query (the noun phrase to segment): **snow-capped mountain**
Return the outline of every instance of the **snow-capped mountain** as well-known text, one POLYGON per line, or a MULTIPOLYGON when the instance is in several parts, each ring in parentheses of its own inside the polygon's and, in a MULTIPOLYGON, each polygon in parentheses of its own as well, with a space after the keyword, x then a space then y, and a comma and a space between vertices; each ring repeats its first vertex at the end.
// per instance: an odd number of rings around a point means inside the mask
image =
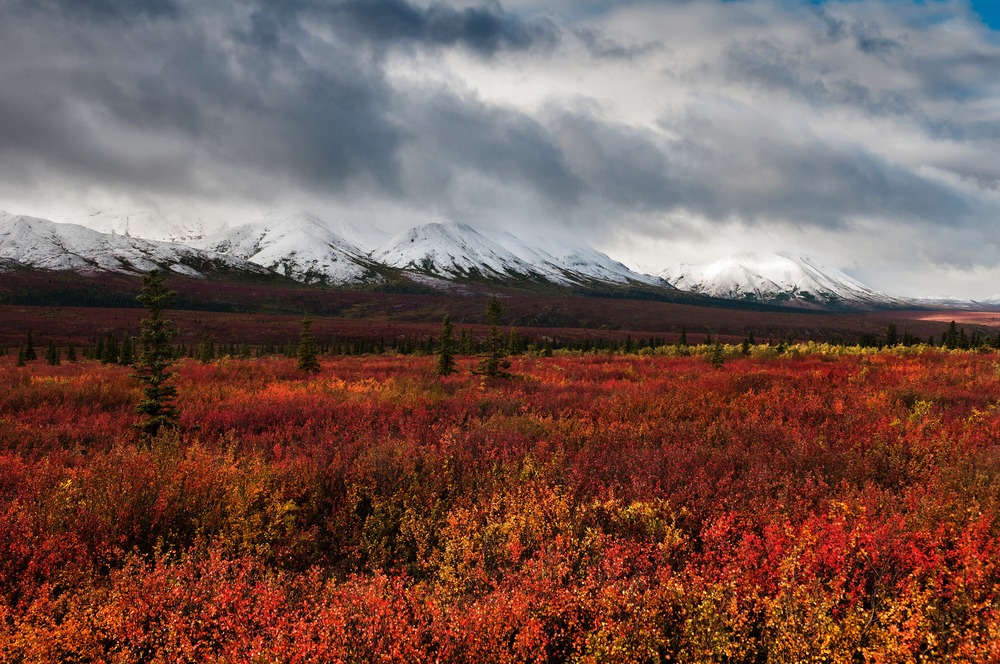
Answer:
POLYGON ((202 239, 213 230, 197 216, 185 215, 168 215, 146 210, 129 210, 107 209, 85 215, 68 218, 66 222, 83 226, 102 233, 158 241, 186 243, 202 239))
POLYGON ((545 248, 529 244, 512 235, 502 232, 481 232, 466 224, 451 222, 436 222, 415 227, 395 236, 370 253, 373 260, 395 268, 450 279, 526 280, 569 286, 597 282, 624 285, 636 283, 666 287, 664 280, 633 272, 623 265, 588 247, 567 244, 561 246, 550 241, 545 248))
POLYGON ((429 223, 409 229, 393 237, 372 252, 372 259, 391 267, 430 274, 445 278, 480 278, 489 279, 534 278, 539 279, 543 276, 530 264, 491 240, 472 227, 462 223, 429 223))
MULTIPOLYGON (((502 231, 481 231, 464 223, 442 222, 419 225, 389 238, 373 249, 380 232, 373 227, 359 228, 307 214, 270 214, 257 221, 228 227, 207 237, 174 243, 140 239, 136 234, 155 234, 162 219, 148 215, 137 224, 134 217, 102 216, 114 232, 102 233, 81 225, 61 224, 38 218, 0 213, 0 271, 23 267, 84 272, 143 272, 157 267, 196 277, 225 272, 258 275, 281 275, 305 283, 344 286, 411 281, 438 289, 474 288, 477 283, 579 287, 611 286, 685 290, 714 297, 816 308, 900 306, 911 302, 893 298, 868 288, 840 270, 827 268, 808 256, 781 254, 736 254, 710 264, 699 266, 681 265, 658 276, 641 275, 590 247, 562 238, 524 239, 502 231)), ((178 231, 168 224, 160 234, 178 231)))
POLYGON ((81 272, 144 272, 154 269, 164 269, 188 276, 203 277, 212 272, 233 271, 266 274, 266 270, 242 260, 203 251, 179 244, 151 241, 119 235, 104 234, 76 224, 62 224, 38 218, 0 212, 0 257, 9 267, 13 265, 51 270, 67 270, 81 272))
POLYGON ((309 214, 300 213, 291 215, 270 214, 258 221, 227 229, 194 243, 200 248, 244 259, 304 283, 321 283, 333 285, 344 285, 378 281, 382 279, 364 251, 346 236, 353 233, 351 228, 344 226, 337 228, 332 224, 309 214))
POLYGON ((485 235, 517 257, 533 266, 552 283, 567 285, 597 282, 621 285, 640 284, 664 288, 671 287, 665 279, 635 272, 604 254, 584 245, 552 240, 535 239, 530 244, 506 232, 492 232, 485 235))
POLYGON ((755 301, 808 307, 845 305, 884 306, 899 305, 901 301, 869 288, 840 270, 823 266, 811 257, 801 255, 740 253, 732 255, 705 265, 683 265, 664 271, 663 276, 677 288, 720 298, 755 301))

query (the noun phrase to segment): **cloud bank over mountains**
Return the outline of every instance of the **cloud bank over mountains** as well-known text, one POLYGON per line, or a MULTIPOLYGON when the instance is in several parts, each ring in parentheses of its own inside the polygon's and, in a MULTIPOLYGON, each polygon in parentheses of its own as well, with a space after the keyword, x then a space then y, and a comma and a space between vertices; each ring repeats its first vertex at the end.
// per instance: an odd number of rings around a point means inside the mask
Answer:
POLYGON ((1000 253, 995 231, 1000 211, 1000 39, 965 0, 923 3, 901 0, 803 2, 780 0, 633 2, 420 2, 416 0, 318 0, 198 2, 194 0, 8 0, 0 6, 0 200, 5 208, 57 218, 83 208, 120 207, 180 209, 222 221, 244 221, 274 207, 371 216, 386 228, 445 217, 485 228, 575 233, 620 257, 648 266, 710 260, 737 249, 792 250, 820 254, 878 287, 904 294, 936 290, 971 296, 995 293, 1000 253))

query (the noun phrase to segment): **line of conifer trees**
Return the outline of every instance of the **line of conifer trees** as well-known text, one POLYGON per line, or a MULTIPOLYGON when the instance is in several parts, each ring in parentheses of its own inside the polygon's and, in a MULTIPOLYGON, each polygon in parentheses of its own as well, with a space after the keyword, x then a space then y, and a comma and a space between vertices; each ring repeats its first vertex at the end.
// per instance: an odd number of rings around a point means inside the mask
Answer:
MULTIPOLYGON (((718 339, 709 334, 689 335, 684 326, 675 340, 657 336, 614 338, 595 336, 569 340, 521 332, 514 327, 502 332, 498 323, 487 334, 478 336, 468 328, 449 333, 449 354, 453 356, 479 356, 497 353, 501 348, 504 356, 518 356, 526 353, 548 355, 556 351, 603 352, 637 354, 646 349, 654 350, 668 346, 683 347, 692 344, 714 344, 718 339)), ((81 346, 71 343, 60 345, 51 340, 40 348, 36 346, 33 331, 28 329, 24 343, 15 348, 19 365, 44 357, 49 364, 56 365, 64 361, 74 362, 80 357, 108 364, 134 365, 137 354, 137 338, 131 334, 111 331, 93 338, 81 346)), ((922 339, 889 325, 883 333, 866 333, 853 340, 832 340, 832 345, 855 345, 872 348, 925 344, 948 349, 1000 349, 1000 335, 987 335, 976 329, 970 332, 953 321, 941 336, 922 339)), ((398 335, 393 337, 338 337, 314 341, 317 355, 367 355, 391 353, 405 355, 431 355, 440 353, 442 338, 431 335, 398 335)), ((206 333, 198 344, 181 343, 172 345, 174 359, 191 358, 207 363, 224 357, 245 358, 272 356, 297 357, 300 342, 291 340, 251 344, 245 341, 217 341, 206 333)), ((751 330, 740 345, 745 355, 756 343, 767 343, 781 351, 795 341, 791 334, 768 338, 766 342, 758 342, 751 330)), ((0 356, 8 354, 11 350, 0 346, 0 356)))

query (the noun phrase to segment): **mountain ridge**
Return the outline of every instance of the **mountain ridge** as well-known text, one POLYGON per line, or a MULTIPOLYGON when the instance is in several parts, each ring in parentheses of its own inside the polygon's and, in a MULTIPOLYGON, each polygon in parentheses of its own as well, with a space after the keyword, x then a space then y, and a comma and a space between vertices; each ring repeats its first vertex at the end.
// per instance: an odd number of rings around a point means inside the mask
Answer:
MULTIPOLYGON (((626 297, 632 292, 656 298, 674 293, 806 309, 864 309, 907 306, 917 301, 895 298, 871 289, 839 270, 833 269, 806 255, 741 253, 701 266, 680 265, 656 275, 642 274, 586 245, 563 238, 521 238, 502 230, 481 230, 465 223, 444 220, 415 226, 376 243, 380 232, 370 227, 362 228, 301 213, 273 213, 180 243, 143 239, 132 236, 133 231, 151 232, 156 217, 148 214, 99 214, 100 224, 114 226, 110 235, 82 226, 4 213, 0 218, 0 269, 15 264, 42 268, 85 271, 101 270, 137 272, 156 266, 200 278, 214 269, 247 270, 256 275, 273 274, 309 285, 368 288, 398 288, 461 293, 470 285, 568 289, 583 294, 613 294, 626 297), (23 227, 12 231, 9 227, 17 222, 23 227)), ((168 227, 167 235, 185 227, 190 234, 203 227, 198 220, 168 227)))
POLYGON ((661 274, 678 288, 714 297, 737 300, 752 300, 808 308, 813 307, 864 306, 868 307, 901 306, 905 301, 871 289, 840 270, 824 266, 815 259, 803 254, 775 253, 767 254, 744 252, 730 255, 710 263, 699 265, 682 264, 665 271, 661 274))

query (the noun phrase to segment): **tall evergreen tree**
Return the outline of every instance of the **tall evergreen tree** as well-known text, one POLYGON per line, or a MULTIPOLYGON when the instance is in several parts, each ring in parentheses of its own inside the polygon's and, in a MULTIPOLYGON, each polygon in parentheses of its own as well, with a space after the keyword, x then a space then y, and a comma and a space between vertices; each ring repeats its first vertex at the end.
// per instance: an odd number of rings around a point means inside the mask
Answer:
POLYGON ((885 339, 886 346, 891 347, 897 346, 900 343, 897 329, 895 324, 890 323, 887 328, 886 335, 886 341, 885 339))
POLYGON ((147 313, 141 324, 140 341, 142 348, 137 364, 137 377, 144 385, 144 398, 137 406, 136 411, 144 417, 139 426, 146 435, 155 436, 160 429, 172 427, 176 424, 178 413, 175 405, 176 387, 168 382, 172 375, 168 370, 173 358, 173 350, 170 342, 177 332, 172 322, 164 317, 163 311, 173 304, 176 294, 167 288, 160 272, 153 270, 144 276, 137 300, 145 306, 147 313))
POLYGON ((317 348, 316 343, 311 331, 312 322, 308 315, 305 315, 301 322, 300 338, 297 350, 298 365, 298 369, 310 373, 316 373, 320 371, 320 366, 317 356, 317 348))
POLYGON ((72 362, 77 362, 77 355, 74 343, 69 343, 67 347, 67 361, 72 362))
POLYGON ((37 360, 37 353, 34 346, 32 332, 30 327, 27 332, 27 339, 23 350, 24 360, 29 361, 37 360))
POLYGON ((499 327, 503 313, 503 307, 500 301, 496 296, 492 296, 487 304, 486 315, 491 325, 487 340, 487 357, 482 360, 479 368, 481 373, 492 378, 505 376, 510 363, 506 358, 506 345, 504 336, 499 327))
POLYGON ((437 370, 438 375, 445 376, 455 372, 455 361, 454 354, 455 352, 453 334, 453 327, 449 316, 445 315, 442 322, 442 332, 438 351, 437 370))
POLYGON ((53 340, 50 340, 46 355, 47 363, 52 366, 57 366, 61 364, 61 355, 53 340))

